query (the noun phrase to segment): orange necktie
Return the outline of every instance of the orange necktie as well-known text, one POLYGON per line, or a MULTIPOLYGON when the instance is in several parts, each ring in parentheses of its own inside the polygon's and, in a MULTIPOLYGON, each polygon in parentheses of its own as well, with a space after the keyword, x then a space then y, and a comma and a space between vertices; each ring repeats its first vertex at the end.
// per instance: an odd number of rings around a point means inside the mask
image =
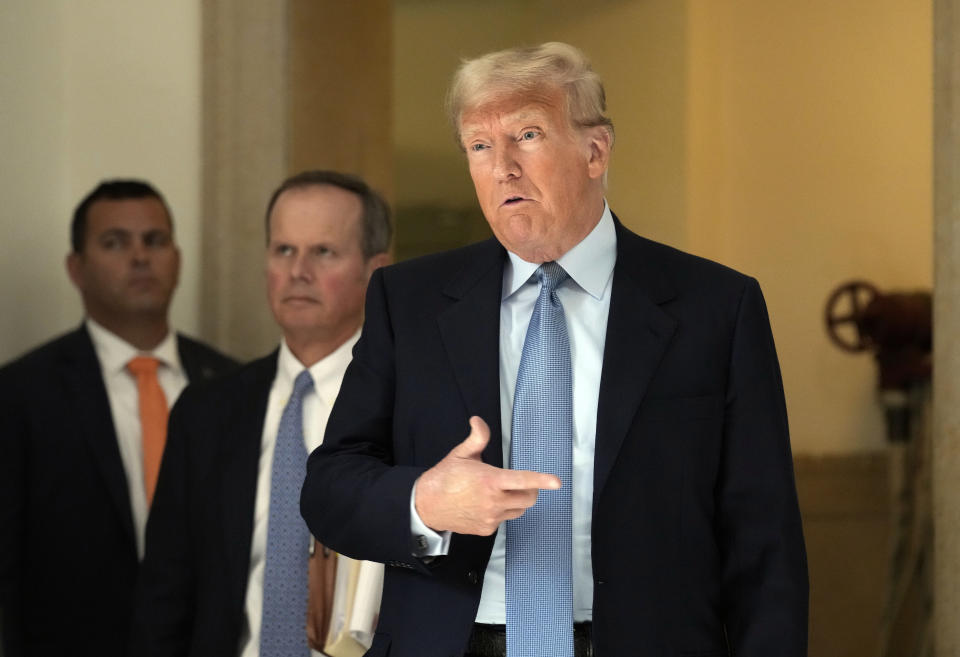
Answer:
POLYGON ((145 492, 148 506, 152 503, 152 499, 156 485, 162 455, 166 438, 168 414, 167 400, 156 376, 160 360, 150 357, 138 356, 130 360, 126 367, 136 377, 139 399, 139 411, 142 433, 142 448, 145 492))

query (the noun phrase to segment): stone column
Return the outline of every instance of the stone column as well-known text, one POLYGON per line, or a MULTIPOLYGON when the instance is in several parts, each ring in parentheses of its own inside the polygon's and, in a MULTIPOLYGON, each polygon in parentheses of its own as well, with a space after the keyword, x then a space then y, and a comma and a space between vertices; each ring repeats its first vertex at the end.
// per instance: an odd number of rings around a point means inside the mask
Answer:
POLYGON ((337 0, 203 0, 204 52, 203 282, 201 288, 201 323, 203 335, 241 359, 263 354, 276 346, 280 333, 265 302, 264 259, 265 235, 264 212, 270 193, 287 175, 309 168, 328 168, 358 174, 390 198, 393 185, 392 94, 392 3, 388 0, 369 0, 354 3, 337 0))
POLYGON ((935 536, 934 575, 935 654, 941 657, 960 656, 960 623, 956 620, 960 609, 960 338, 960 191, 960 45, 960 2, 956 0, 934 0, 934 222, 935 226, 934 347, 933 495, 935 536))
POLYGON ((289 104, 291 135, 289 162, 292 171, 317 168, 330 168, 359 175, 392 202, 393 184, 393 27, 392 0, 364 0, 360 2, 344 2, 340 0, 290 0, 289 104))
POLYGON ((270 193, 287 173, 289 125, 287 67, 288 45, 287 0, 203 0, 203 186, 202 275, 200 316, 203 335, 233 355, 246 359, 266 352, 276 346, 279 334, 265 302, 264 261, 265 235, 263 212, 270 193))

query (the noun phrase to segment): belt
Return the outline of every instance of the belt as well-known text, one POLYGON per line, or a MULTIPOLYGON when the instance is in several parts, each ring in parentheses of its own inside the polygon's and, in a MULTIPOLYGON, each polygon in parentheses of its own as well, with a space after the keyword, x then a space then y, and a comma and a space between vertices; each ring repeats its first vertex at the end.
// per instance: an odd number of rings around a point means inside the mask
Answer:
MULTIPOLYGON (((506 625, 501 625, 476 623, 470 636, 464 657, 506 657, 506 625)), ((592 642, 592 622, 579 622, 574 624, 574 657, 592 657, 593 653, 592 642)))

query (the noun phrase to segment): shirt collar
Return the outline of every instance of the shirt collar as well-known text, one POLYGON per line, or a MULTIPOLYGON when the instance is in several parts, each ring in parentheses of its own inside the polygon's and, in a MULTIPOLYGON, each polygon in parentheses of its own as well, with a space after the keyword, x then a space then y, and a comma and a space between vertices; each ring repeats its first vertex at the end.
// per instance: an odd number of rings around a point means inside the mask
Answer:
POLYGON ((361 331, 359 327, 352 336, 331 353, 310 367, 306 368, 297 358, 290 349, 285 340, 281 341, 278 363, 278 380, 288 391, 292 390, 295 379, 303 370, 308 369, 314 382, 314 389, 322 401, 331 407, 339 391, 343 373, 352 359, 352 350, 360 336, 361 331))
POLYGON ((105 373, 113 373, 125 370, 128 362, 136 356, 148 356, 156 358, 161 364, 179 373, 182 369, 174 331, 169 331, 160 343, 152 351, 139 350, 89 317, 84 321, 102 368, 105 373))
MULTIPOLYGON (((605 199, 604 208, 600 220, 590 233, 580 242, 559 258, 558 262, 574 282, 592 296, 598 299, 602 298, 609 283, 616 259, 616 233, 612 214, 605 199)), ((538 267, 540 263, 531 263, 508 251, 509 258, 505 268, 502 299, 506 299, 513 294, 531 278, 538 267)))

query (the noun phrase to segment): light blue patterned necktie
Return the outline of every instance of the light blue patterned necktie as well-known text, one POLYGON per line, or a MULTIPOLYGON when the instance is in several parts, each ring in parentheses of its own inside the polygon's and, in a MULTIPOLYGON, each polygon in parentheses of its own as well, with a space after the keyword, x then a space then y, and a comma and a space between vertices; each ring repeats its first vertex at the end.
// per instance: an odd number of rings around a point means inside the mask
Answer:
POLYGON ((313 388, 314 383, 308 370, 304 370, 297 377, 289 400, 283 411, 276 440, 272 465, 270 498, 263 592, 263 603, 260 644, 260 657, 289 657, 310 655, 306 633, 306 616, 308 597, 307 569, 310 535, 299 511, 300 493, 306 470, 307 452, 304 444, 302 407, 304 395, 313 388))
POLYGON ((515 392, 511 432, 510 468, 554 474, 562 480, 562 487, 559 491, 541 490, 536 504, 517 519, 507 521, 505 578, 507 641, 507 657, 573 657, 572 574, 572 452, 573 430, 571 357, 564 311, 555 291, 568 275, 556 262, 541 264, 536 272, 541 288, 525 338, 515 392))

